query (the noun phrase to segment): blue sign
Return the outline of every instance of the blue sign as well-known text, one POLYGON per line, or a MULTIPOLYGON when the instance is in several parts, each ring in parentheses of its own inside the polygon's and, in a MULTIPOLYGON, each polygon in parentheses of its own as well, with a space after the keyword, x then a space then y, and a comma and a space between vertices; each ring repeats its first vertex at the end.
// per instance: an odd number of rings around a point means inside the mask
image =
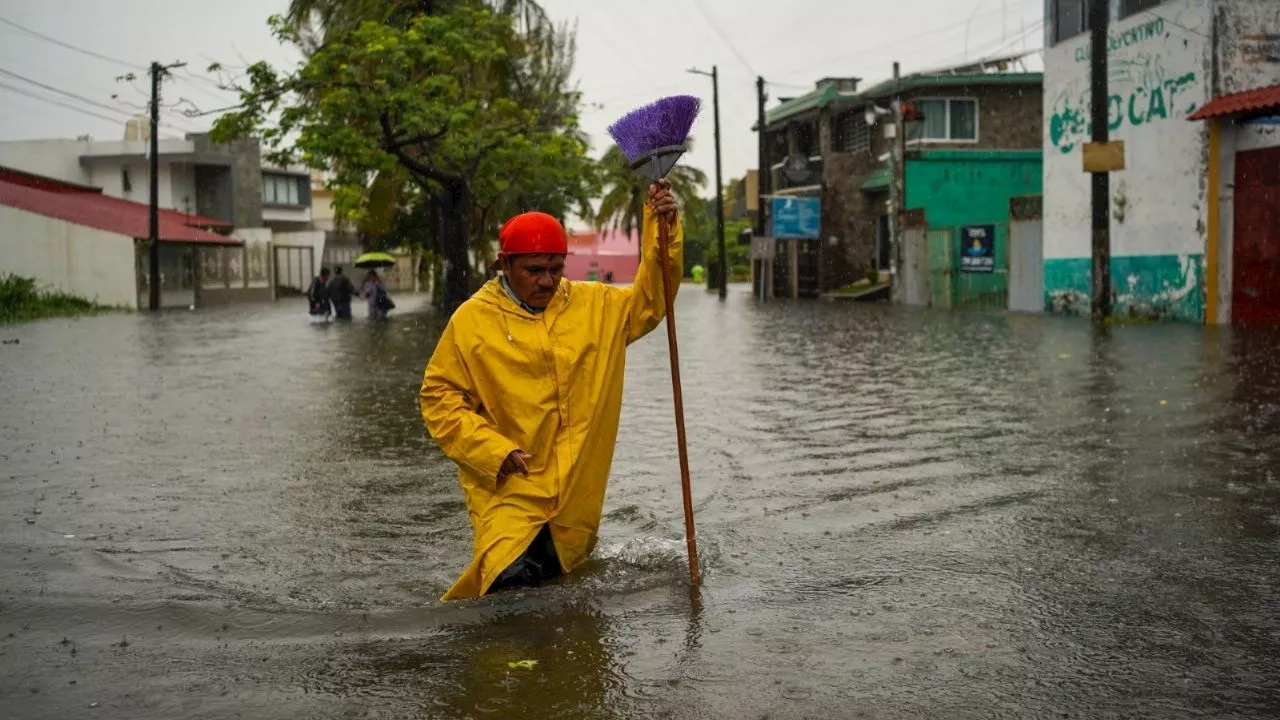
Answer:
POLYGON ((995 225, 976 225, 974 226, 963 226, 959 228, 961 257, 960 268, 961 272, 978 273, 993 273, 995 268, 995 254, 994 250, 995 234, 995 225))
POLYGON ((820 201, 818 197, 773 197, 771 208, 773 227, 772 236, 776 238, 791 238, 814 239, 820 237, 820 201))

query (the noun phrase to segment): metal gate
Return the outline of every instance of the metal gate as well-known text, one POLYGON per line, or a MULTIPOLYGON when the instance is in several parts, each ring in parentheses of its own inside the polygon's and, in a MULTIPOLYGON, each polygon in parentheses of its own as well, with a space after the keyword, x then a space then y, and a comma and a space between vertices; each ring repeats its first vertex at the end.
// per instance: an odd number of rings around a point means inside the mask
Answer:
POLYGON ((914 306, 927 306, 929 302, 929 289, 927 273, 927 255, 924 228, 906 228, 902 233, 902 253, 903 261, 899 273, 902 284, 901 299, 902 304, 914 306))
POLYGON ((314 248, 308 247, 275 246, 275 282, 278 295, 304 295, 316 274, 314 248))
POLYGON ((1009 277, 1008 310, 1022 312, 1042 312, 1045 307, 1043 272, 1043 228, 1041 196, 1013 197, 1010 202, 1009 245, 1009 277))
POLYGON ((948 229, 928 229, 927 234, 927 245, 929 304, 934 307, 949 309, 952 305, 952 292, 953 262, 952 251, 954 230, 948 229))
POLYGON ((1231 317, 1234 325, 1280 325, 1280 148, 1237 153, 1236 158, 1232 265, 1232 296, 1231 317))

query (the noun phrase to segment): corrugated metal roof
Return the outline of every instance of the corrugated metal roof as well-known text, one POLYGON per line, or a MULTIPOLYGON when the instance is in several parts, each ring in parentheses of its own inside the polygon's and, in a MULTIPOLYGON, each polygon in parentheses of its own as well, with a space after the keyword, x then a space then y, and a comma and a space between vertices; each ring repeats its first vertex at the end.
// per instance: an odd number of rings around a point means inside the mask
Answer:
POLYGON ((785 102, 766 112, 766 127, 814 109, 820 109, 834 103, 863 103, 891 96, 896 92, 904 92, 924 89, 966 86, 1017 85, 1040 85, 1043 81, 1043 73, 1024 73, 922 74, 905 76, 898 81, 886 80, 860 92, 854 93, 838 91, 834 86, 826 86, 785 102))
POLYGON ((879 167, 872 172, 860 186, 861 190, 872 192, 882 190, 889 187, 890 177, 889 167, 879 167))
MULTIPOLYGON (((934 74, 912 75, 901 78, 900 92, 939 87, 1010 85, 1037 85, 1043 83, 1043 74, 1036 72, 1025 73, 942 74, 934 74)), ((895 81, 886 80, 859 93, 862 99, 876 99, 893 95, 895 91, 895 81)))
POLYGON ((1280 110, 1280 85, 1272 85, 1266 87, 1220 96, 1210 101, 1188 117, 1188 120, 1201 120, 1218 117, 1264 113, 1268 111, 1280 110))
POLYGON ((772 109, 766 111, 765 121, 767 126, 784 119, 793 117, 809 110, 821 108, 841 98, 853 99, 857 97, 858 93, 842 92, 833 85, 828 85, 787 101, 772 109))
MULTIPOLYGON (((138 239, 149 237, 149 207, 140 203, 106 196, 98 192, 85 191, 77 192, 68 190, 66 183, 58 190, 45 189, 0 172, 0 206, 6 206, 138 239)), ((243 245, 242 241, 201 229, 195 225, 222 226, 226 224, 219 221, 169 210, 161 210, 159 214, 160 239, 165 242, 234 245, 243 245)))

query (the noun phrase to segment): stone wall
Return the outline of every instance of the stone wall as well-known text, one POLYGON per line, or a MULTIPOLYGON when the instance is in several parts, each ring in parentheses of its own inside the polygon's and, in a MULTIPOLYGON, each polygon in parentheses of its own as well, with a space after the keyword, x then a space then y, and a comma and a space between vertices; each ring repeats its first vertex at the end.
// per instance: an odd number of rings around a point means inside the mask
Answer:
MULTIPOLYGON (((244 138, 223 144, 211 142, 207 133, 189 135, 198 157, 225 158, 230 166, 230 180, 231 222, 237 227, 259 227, 263 225, 262 176, 261 150, 257 138, 244 138)), ((224 204, 226 199, 219 197, 207 197, 206 202, 214 206, 224 204)))
POLYGON ((820 287, 822 291, 831 291, 865 276, 867 270, 873 265, 875 256, 877 216, 885 211, 883 204, 887 193, 865 193, 860 187, 880 164, 873 153, 834 152, 826 156, 824 171, 826 175, 822 199, 822 253, 820 261, 820 287))

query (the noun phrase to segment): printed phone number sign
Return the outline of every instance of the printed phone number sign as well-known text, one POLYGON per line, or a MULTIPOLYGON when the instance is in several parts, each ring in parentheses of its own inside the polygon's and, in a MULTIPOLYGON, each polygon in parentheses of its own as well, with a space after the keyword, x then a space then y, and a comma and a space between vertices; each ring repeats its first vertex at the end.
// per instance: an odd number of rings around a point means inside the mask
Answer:
POLYGON ((961 272, 978 273, 993 273, 995 269, 995 253, 994 249, 995 235, 995 225, 975 225, 973 226, 963 226, 959 229, 961 254, 960 268, 961 272))

